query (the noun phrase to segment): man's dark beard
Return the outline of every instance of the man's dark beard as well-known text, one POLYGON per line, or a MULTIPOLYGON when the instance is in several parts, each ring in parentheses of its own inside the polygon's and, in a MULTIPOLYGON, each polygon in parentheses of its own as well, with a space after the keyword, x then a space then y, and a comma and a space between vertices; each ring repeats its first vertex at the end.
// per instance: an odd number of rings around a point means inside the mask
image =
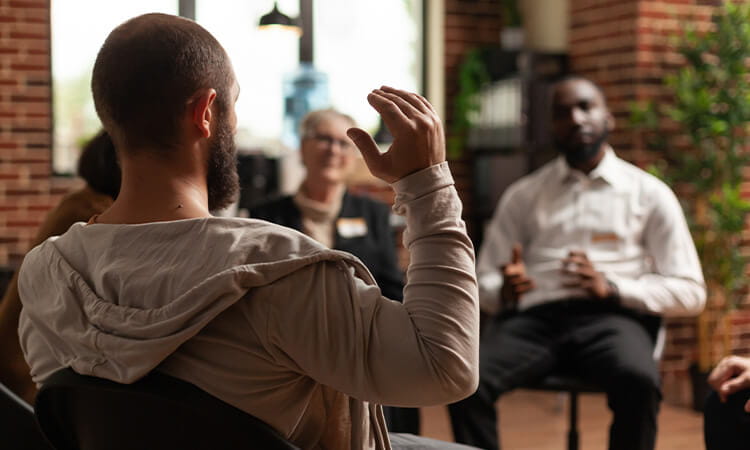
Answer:
POLYGON ((591 160, 599 151, 604 142, 607 140, 609 131, 605 128, 600 135, 594 142, 587 144, 583 143, 578 145, 572 145, 567 141, 554 141, 557 147, 564 155, 568 164, 573 167, 591 160))
POLYGON ((220 117, 218 121, 214 136, 209 143, 209 156, 207 177, 208 205, 210 211, 216 211, 227 207, 235 200, 239 191, 239 177, 237 171, 236 149, 232 132, 227 121, 220 117))

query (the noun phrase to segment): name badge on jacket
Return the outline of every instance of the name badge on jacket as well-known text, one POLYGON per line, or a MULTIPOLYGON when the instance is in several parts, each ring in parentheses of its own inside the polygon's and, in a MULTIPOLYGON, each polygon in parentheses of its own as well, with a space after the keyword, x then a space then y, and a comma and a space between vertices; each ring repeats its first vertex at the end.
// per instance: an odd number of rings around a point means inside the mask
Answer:
POLYGON ((617 243, 620 239, 616 233, 612 232, 594 232, 591 237, 592 243, 617 243))
POLYGON ((365 236, 368 230, 367 224, 361 216, 356 218, 338 218, 336 225, 338 234, 344 238, 351 238, 365 236))

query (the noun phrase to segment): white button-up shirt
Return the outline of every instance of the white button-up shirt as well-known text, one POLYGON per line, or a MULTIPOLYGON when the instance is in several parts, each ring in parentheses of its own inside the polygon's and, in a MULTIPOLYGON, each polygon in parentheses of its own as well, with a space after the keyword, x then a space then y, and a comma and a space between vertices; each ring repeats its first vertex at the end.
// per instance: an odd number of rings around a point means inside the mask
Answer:
POLYGON ((620 159, 608 148, 604 157, 597 167, 587 175, 571 168, 561 156, 510 186, 503 195, 485 234, 485 240, 480 250, 477 268, 482 309, 493 315, 500 307, 500 290, 503 281, 499 266, 509 263, 514 243, 521 243, 528 276, 535 282, 535 288, 522 296, 518 307, 522 310, 542 303, 590 296, 584 289, 563 287, 565 276, 562 272, 562 260, 573 250, 584 251, 595 268, 617 286, 622 304, 627 307, 656 314, 673 315, 690 315, 699 313, 705 304, 706 292, 699 260, 679 202, 669 187, 655 177, 620 159))

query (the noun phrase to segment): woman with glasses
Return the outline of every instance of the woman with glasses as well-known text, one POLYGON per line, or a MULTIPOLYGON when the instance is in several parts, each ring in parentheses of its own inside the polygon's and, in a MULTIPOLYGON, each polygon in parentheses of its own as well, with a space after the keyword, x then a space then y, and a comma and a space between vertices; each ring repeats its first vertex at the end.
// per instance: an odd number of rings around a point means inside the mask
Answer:
MULTIPOLYGON (((368 197, 353 194, 347 191, 346 183, 353 171, 358 157, 358 151, 345 132, 356 125, 355 121, 349 116, 333 109, 312 111, 302 120, 300 151, 302 162, 306 169, 306 175, 296 195, 278 198, 251 209, 250 217, 262 219, 298 230, 330 248, 346 251, 358 257, 370 269, 384 296, 401 302, 403 296, 403 275, 398 266, 392 228, 390 224, 390 207, 368 197)), ((412 408, 383 408, 391 432, 419 434, 419 410, 412 408)))

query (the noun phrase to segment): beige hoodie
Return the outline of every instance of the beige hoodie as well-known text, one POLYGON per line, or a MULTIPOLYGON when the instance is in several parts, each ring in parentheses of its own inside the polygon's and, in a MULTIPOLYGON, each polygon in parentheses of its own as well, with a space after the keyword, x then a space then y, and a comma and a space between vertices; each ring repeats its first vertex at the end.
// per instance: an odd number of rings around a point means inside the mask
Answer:
POLYGON ((326 249, 300 233, 261 221, 249 219, 206 218, 134 225, 76 224, 64 235, 46 241, 27 255, 20 273, 20 290, 23 306, 19 328, 22 346, 36 383, 66 365, 79 372, 128 383, 155 369, 185 380, 267 422, 304 449, 385 449, 390 447, 380 405, 419 406, 457 401, 473 392, 478 380, 478 308, 473 249, 461 218, 461 207, 446 163, 415 173, 394 184, 397 196, 394 211, 408 217, 404 240, 411 254, 403 304, 382 297, 368 270, 352 255, 326 249))

